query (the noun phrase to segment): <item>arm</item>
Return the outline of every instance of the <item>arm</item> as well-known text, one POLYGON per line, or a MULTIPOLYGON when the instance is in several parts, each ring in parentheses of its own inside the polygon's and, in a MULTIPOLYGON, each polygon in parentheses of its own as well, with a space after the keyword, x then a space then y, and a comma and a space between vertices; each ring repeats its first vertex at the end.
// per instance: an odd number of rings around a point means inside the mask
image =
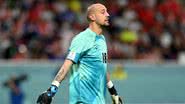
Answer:
POLYGON ((69 70, 73 63, 71 60, 66 59, 64 62, 63 66, 61 67, 54 79, 52 83, 52 85, 54 85, 58 87, 59 87, 60 83, 63 81, 69 70))
POLYGON ((50 86, 48 90, 44 92, 40 95, 39 96, 37 100, 37 104, 50 104, 52 100, 52 96, 53 98, 56 93, 60 84, 64 79, 71 67, 73 63, 71 60, 66 59, 64 62, 64 63, 60 69, 52 82, 51 87, 50 86))
POLYGON ((111 80, 110 79, 110 75, 107 71, 107 86, 108 90, 111 95, 111 96, 113 103, 114 104, 123 104, 123 103, 116 90, 111 80))

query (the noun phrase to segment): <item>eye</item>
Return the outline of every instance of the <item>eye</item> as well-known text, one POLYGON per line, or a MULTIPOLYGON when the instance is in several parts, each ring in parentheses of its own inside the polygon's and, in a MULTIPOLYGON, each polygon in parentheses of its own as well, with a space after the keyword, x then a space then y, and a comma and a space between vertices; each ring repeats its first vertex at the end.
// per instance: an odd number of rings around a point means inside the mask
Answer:
POLYGON ((102 9, 101 14, 105 14, 105 11, 103 10, 102 9))
POLYGON ((105 9, 101 9, 100 12, 101 14, 105 14, 106 9, 105 11, 105 9))

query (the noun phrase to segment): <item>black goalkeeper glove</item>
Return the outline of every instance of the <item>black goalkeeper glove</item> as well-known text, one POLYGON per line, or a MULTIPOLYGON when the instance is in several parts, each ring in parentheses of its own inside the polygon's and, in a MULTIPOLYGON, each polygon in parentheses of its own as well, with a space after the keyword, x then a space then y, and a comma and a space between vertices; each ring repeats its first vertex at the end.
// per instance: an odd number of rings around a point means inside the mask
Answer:
POLYGON ((54 85, 52 85, 48 90, 44 92, 40 95, 39 96, 37 100, 37 104, 51 104, 52 100, 52 96, 53 98, 56 93, 58 89, 58 87, 54 85))
POLYGON ((118 94, 115 88, 114 87, 113 83, 111 81, 107 83, 112 83, 108 85, 108 90, 111 95, 112 100, 113 104, 124 104, 122 100, 118 94))
POLYGON ((113 103, 114 104, 125 104, 121 101, 123 100, 117 95, 111 95, 113 103))

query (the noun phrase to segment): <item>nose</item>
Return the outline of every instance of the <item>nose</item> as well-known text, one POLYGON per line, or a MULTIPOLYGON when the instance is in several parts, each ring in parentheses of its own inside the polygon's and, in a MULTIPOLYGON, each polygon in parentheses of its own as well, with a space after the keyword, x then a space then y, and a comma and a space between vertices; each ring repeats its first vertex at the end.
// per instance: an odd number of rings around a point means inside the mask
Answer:
POLYGON ((110 16, 108 12, 106 12, 105 16, 109 17, 110 16))

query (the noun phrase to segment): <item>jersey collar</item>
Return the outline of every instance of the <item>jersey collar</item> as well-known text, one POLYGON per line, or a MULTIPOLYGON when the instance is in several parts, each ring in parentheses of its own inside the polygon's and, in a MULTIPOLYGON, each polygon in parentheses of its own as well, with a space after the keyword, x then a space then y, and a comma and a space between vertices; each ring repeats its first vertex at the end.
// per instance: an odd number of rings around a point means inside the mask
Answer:
POLYGON ((99 35, 97 34, 89 28, 87 28, 87 32, 88 31, 94 36, 101 36, 102 34, 99 35))

